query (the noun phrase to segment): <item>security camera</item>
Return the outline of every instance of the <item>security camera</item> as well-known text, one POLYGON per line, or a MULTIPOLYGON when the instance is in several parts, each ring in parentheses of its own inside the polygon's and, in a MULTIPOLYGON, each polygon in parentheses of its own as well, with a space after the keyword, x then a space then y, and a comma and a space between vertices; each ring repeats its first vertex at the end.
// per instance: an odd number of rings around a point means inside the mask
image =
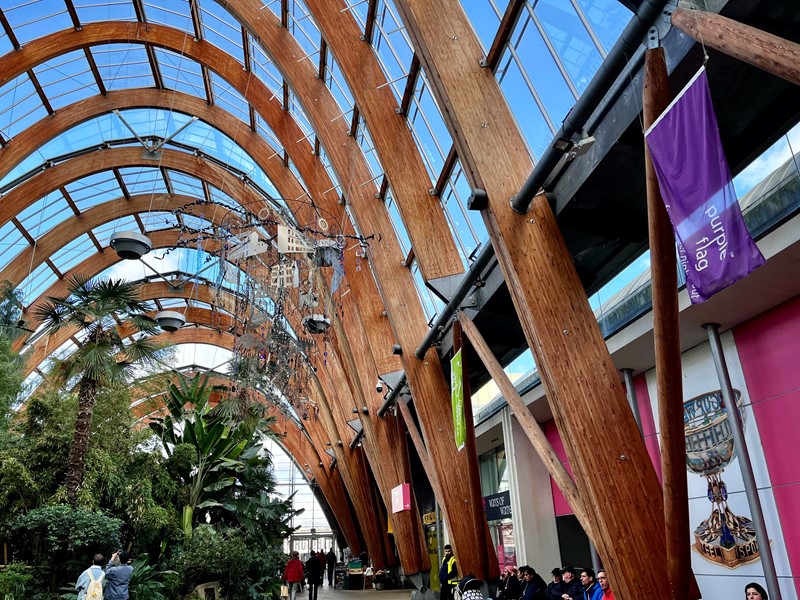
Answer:
POLYGON ((383 383, 379 378, 376 383, 376 392, 378 393, 382 393, 383 391, 383 383))

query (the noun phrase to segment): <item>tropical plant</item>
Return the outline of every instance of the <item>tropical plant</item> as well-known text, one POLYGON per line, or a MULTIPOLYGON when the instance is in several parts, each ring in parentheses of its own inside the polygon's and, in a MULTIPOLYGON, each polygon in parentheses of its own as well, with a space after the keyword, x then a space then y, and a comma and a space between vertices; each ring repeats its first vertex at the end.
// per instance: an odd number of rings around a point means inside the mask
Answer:
POLYGON ((130 600, 166 600, 165 591, 171 585, 169 580, 178 575, 175 571, 167 570, 160 570, 150 564, 147 555, 143 555, 133 561, 132 565, 133 569, 129 584, 130 594, 130 600))
POLYGON ((269 499, 267 493, 274 490, 274 481, 270 469, 270 460, 263 449, 263 436, 267 434, 271 420, 263 419, 256 422, 232 420, 214 412, 208 401, 213 389, 207 374, 190 379, 180 375, 177 384, 171 384, 165 403, 168 413, 165 417, 151 421, 150 426, 161 441, 165 452, 169 457, 167 465, 186 489, 186 501, 182 515, 182 527, 186 536, 191 536, 197 508, 228 512, 243 525, 262 529, 272 542, 289 531, 287 523, 292 514, 288 502, 269 499))
POLYGON ((83 478, 90 428, 97 395, 103 385, 126 380, 132 375, 136 366, 152 364, 158 357, 158 350, 148 335, 135 337, 126 344, 122 335, 130 336, 136 333, 153 334, 158 330, 155 320, 146 314, 152 307, 140 299, 138 284, 117 280, 94 280, 75 275, 68 283, 68 296, 64 298, 50 297, 44 302, 34 307, 33 314, 45 327, 46 333, 50 335, 68 326, 77 332, 78 347, 72 354, 56 362, 52 374, 58 382, 69 382, 77 378, 78 410, 68 462, 66 480, 67 500, 74 505, 83 478), (117 319, 124 324, 118 327, 117 319))

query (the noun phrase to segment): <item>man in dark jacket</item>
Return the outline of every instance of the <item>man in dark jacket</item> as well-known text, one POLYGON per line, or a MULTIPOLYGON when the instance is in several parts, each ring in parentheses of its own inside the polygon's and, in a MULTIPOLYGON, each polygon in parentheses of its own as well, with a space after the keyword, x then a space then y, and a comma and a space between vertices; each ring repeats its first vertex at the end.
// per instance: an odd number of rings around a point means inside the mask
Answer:
POLYGON ((332 547, 328 553, 327 552, 326 559, 327 573, 329 585, 331 588, 334 584, 334 574, 336 562, 336 556, 332 547))
POLYGON ((322 583, 324 566, 317 555, 312 549, 310 558, 306 561, 305 566, 308 585, 309 596, 309 600, 317 600, 318 588, 322 583))
POLYGON ((571 566, 565 566, 562 570, 563 584, 562 600, 582 600, 584 597, 584 592, 583 587, 576 576, 576 570, 571 566))
POLYGON ((453 589, 458 582, 458 569, 456 560, 453 554, 452 546, 448 544, 444 546, 444 557, 439 572, 439 578, 441 587, 440 596, 440 600, 453 600, 453 589))
POLYGON ((128 553, 124 551, 118 551, 113 554, 105 569, 105 578, 106 584, 103 595, 105 600, 127 600, 129 595, 129 584, 133 571, 132 567, 129 563, 130 557, 128 553))
POLYGON ((554 568, 551 572, 553 581, 547 585, 545 596, 547 600, 561 600, 562 594, 566 591, 562 579, 562 571, 558 568, 554 568))

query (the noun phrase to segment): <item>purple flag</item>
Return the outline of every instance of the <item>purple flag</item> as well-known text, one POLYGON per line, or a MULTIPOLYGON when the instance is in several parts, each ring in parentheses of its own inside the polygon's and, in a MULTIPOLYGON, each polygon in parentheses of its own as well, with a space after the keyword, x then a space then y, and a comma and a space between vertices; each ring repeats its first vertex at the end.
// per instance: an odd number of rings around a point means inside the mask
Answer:
POLYGON ((721 143, 705 71, 703 67, 676 99, 646 132, 645 139, 651 154, 660 188, 677 240, 680 260, 687 277, 687 287, 692 303, 704 302, 714 294, 742 278, 765 261, 751 237, 743 219, 721 143))

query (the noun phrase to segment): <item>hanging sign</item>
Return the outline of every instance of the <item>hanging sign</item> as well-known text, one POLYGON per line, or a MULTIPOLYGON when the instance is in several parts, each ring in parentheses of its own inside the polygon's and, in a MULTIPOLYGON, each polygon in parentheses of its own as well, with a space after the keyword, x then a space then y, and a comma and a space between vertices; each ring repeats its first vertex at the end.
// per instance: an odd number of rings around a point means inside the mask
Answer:
POLYGON ((456 448, 460 451, 465 447, 466 435, 466 423, 464 407, 463 369, 462 351, 458 350, 451 360, 451 400, 456 448))
POLYGON ((391 490, 392 506, 392 512, 397 513, 406 510, 410 510, 411 506, 410 497, 410 483, 403 483, 391 490))

